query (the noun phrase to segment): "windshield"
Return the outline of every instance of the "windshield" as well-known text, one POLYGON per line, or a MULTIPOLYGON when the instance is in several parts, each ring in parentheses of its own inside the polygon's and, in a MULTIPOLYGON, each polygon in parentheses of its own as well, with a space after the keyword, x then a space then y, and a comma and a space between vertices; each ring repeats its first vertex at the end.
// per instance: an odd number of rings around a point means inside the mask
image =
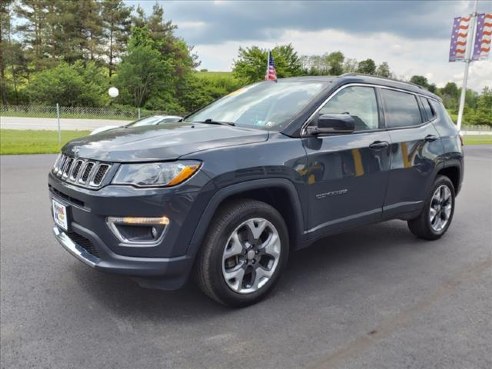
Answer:
POLYGON ((272 82, 262 82, 242 88, 228 95, 186 118, 187 122, 203 122, 207 120, 233 123, 238 126, 259 128, 268 130, 272 129, 279 130, 307 105, 326 86, 324 82, 314 81, 283 81, 278 83, 272 82))

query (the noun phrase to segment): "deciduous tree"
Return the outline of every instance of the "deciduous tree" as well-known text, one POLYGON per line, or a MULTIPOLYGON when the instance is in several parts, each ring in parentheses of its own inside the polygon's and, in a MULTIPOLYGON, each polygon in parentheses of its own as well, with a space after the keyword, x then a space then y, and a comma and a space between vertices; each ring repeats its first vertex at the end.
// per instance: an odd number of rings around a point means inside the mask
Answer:
POLYGON ((172 65, 163 58, 161 53, 154 47, 154 43, 148 29, 136 27, 130 40, 128 50, 128 54, 124 56, 119 66, 115 82, 121 91, 121 99, 123 103, 129 104, 139 107, 144 107, 149 99, 152 95, 161 96, 167 92, 172 95, 174 79, 172 75, 172 65))
MULTIPOLYGON (((254 46, 245 48, 239 47, 238 59, 234 61, 233 72, 235 77, 246 83, 252 83, 263 79, 265 75, 267 63, 268 53, 268 49, 262 49, 257 46, 254 46)), ((303 74, 301 61, 291 44, 285 45, 277 46, 271 50, 271 52, 275 62, 275 66, 278 78, 287 77, 298 76, 303 74)))
POLYGON ((372 75, 376 74, 376 66, 375 61, 369 58, 360 62, 359 62, 357 70, 358 74, 359 73, 370 75, 372 75))
POLYGON ((391 78, 392 76, 389 66, 387 62, 383 62, 378 66, 375 74, 378 76, 386 78, 391 78))
POLYGON ((52 106, 58 103, 63 106, 104 106, 107 102, 106 90, 108 81, 100 66, 99 68, 94 62, 83 63, 81 60, 71 65, 63 61, 53 68, 35 73, 29 85, 29 93, 32 102, 37 103, 50 105, 52 106))

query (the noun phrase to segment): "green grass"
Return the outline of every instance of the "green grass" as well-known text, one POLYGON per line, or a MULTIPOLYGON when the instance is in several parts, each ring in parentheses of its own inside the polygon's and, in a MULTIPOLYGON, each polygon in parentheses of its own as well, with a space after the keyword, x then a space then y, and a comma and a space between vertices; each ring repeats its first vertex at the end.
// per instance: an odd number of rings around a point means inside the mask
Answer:
POLYGON ((466 136, 463 136, 465 145, 477 145, 488 144, 492 145, 492 135, 465 135, 466 136))
MULTIPOLYGON (((45 130, 22 130, 0 129, 0 155, 25 154, 38 154, 55 153, 59 152, 58 137, 57 131, 45 130)), ((72 139, 88 135, 90 131, 65 131, 61 131, 62 146, 72 139)))
POLYGON ((232 72, 214 71, 198 71, 200 72, 196 72, 197 76, 203 78, 208 78, 212 79, 221 78, 234 78, 232 72))

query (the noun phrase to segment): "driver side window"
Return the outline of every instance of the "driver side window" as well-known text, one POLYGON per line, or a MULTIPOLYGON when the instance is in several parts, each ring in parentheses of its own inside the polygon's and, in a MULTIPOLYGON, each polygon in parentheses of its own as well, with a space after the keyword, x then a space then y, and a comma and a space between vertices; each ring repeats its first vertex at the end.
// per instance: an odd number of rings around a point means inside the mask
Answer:
POLYGON ((353 86, 342 89, 323 106, 319 112, 320 115, 325 114, 348 114, 352 116, 355 121, 355 131, 361 131, 379 129, 379 116, 377 102, 374 88, 370 87, 353 86))

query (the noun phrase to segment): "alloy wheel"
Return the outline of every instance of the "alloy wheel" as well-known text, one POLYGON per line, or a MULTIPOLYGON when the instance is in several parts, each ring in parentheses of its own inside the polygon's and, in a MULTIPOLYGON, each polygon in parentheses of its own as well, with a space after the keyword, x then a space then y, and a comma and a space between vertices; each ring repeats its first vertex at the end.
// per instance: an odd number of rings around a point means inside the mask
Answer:
POLYGON ((434 192, 430 203, 429 214, 429 219, 431 227, 435 232, 439 233, 445 228, 449 221, 452 211, 453 202, 452 195, 451 191, 447 185, 441 184, 434 192))
POLYGON ((281 242, 279 234, 277 230, 273 224, 264 218, 251 218, 240 224, 231 234, 224 248, 222 260, 222 273, 225 281, 229 288, 238 293, 243 294, 247 294, 255 292, 262 288, 272 277, 279 264, 281 249, 281 242))

